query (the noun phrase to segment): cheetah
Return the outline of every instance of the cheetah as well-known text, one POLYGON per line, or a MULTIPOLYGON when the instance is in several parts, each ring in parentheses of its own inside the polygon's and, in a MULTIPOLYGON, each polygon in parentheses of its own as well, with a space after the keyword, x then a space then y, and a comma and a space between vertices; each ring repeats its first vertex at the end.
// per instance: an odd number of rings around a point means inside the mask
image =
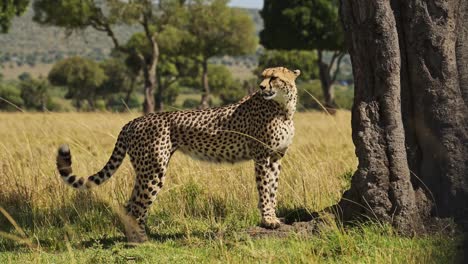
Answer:
POLYGON ((261 223, 264 227, 273 229, 281 226, 275 212, 279 173, 281 169, 280 161, 291 144, 294 134, 293 116, 296 110, 297 92, 295 81, 300 74, 299 70, 292 71, 283 67, 267 68, 262 73, 263 79, 259 86, 259 90, 243 98, 237 103, 221 107, 198 110, 152 113, 136 118, 125 125, 119 135, 110 159, 100 171, 86 178, 73 175, 70 148, 65 144, 59 148, 57 158, 57 168, 64 182, 77 189, 88 189, 102 184, 110 178, 121 164, 126 154, 130 156, 131 163, 136 173, 135 185, 130 199, 126 205, 126 216, 133 224, 126 226, 127 241, 138 243, 146 241, 145 222, 150 207, 164 184, 168 164, 173 153, 177 150, 202 160, 217 162, 235 162, 253 159, 259 198, 258 206, 262 218, 261 223))

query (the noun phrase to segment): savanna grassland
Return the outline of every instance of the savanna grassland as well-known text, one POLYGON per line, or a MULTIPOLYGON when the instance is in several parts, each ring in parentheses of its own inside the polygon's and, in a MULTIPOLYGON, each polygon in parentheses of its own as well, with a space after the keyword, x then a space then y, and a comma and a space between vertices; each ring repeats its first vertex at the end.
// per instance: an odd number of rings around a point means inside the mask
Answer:
MULTIPOLYGON (((442 235, 436 235, 413 238, 402 237, 394 233, 390 227, 378 223, 358 225, 344 228, 333 220, 321 225, 318 232, 284 233, 279 236, 254 236, 249 230, 260 223, 252 161, 234 165, 199 162, 177 152, 172 158, 165 185, 151 211, 148 221, 150 242, 136 247, 126 245, 119 218, 120 208, 129 196, 135 176, 128 159, 105 185, 88 192, 78 192, 64 185, 55 169, 55 154, 59 144, 68 143, 72 150, 74 172, 80 175, 92 174, 103 166, 109 157, 120 128, 139 114, 83 113, 46 114, 26 113, 7 114, 3 112, 0 116, 0 207, 0 263, 30 262, 49 263, 158 263, 240 263, 324 263, 450 263, 456 260, 458 239, 442 235)), ((357 164, 351 137, 350 112, 339 111, 335 117, 316 112, 296 114, 296 134, 293 145, 283 160, 283 170, 280 178, 278 214, 290 221, 305 214, 322 209, 338 201, 343 191, 348 187, 350 178, 357 164)))

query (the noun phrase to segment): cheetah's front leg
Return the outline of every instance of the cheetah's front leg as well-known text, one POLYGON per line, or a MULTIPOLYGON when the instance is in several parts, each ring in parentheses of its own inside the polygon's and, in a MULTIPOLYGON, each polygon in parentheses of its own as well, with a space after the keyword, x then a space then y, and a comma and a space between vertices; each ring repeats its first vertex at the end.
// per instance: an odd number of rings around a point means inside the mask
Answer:
POLYGON ((260 210, 262 217, 262 225, 267 228, 271 228, 274 229, 280 227, 280 222, 276 215, 275 211, 276 207, 276 193, 278 181, 279 171, 279 160, 272 160, 271 161, 269 157, 261 159, 255 161, 255 169, 256 177, 257 189, 259 193, 259 202, 258 206, 260 210))

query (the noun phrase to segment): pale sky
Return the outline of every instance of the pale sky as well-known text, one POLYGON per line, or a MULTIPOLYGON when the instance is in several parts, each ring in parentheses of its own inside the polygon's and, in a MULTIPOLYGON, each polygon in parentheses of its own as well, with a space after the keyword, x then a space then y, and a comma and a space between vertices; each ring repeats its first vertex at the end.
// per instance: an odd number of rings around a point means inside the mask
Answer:
POLYGON ((263 6, 263 0, 230 0, 229 6, 240 7, 248 8, 252 8, 261 9, 263 6))

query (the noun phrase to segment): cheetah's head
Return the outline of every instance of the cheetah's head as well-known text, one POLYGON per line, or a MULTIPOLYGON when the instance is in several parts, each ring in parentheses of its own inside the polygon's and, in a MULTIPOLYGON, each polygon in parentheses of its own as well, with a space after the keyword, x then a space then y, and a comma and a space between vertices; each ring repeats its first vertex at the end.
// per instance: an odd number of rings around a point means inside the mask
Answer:
POLYGON ((263 71, 262 74, 263 79, 259 85, 261 90, 260 93, 264 99, 269 100, 274 99, 278 101, 284 101, 286 102, 296 97, 297 95, 297 91, 295 83, 296 78, 300 75, 300 70, 296 70, 292 71, 284 67, 277 67, 273 68, 268 68, 263 71))

